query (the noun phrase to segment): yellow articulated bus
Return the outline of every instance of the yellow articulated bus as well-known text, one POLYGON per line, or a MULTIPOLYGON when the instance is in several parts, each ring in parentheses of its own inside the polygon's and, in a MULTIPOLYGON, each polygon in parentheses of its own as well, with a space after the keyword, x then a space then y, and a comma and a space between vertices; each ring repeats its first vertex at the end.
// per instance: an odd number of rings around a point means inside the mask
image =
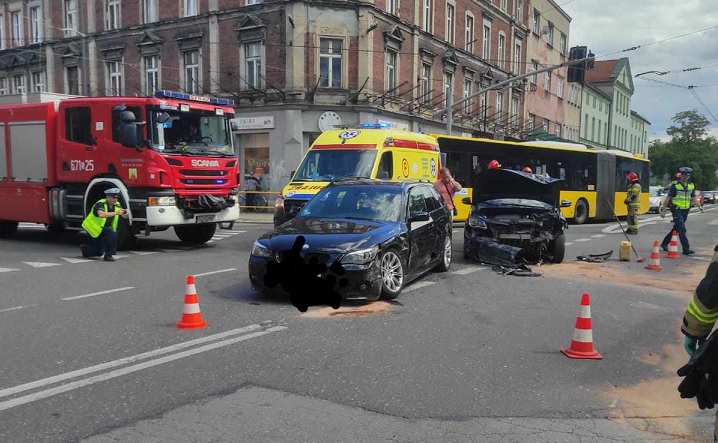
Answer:
POLYGON ((462 221, 468 218, 470 206, 461 202, 464 197, 471 197, 474 176, 486 168, 489 162, 495 159, 505 168, 521 170, 529 166, 534 174, 544 174, 564 180, 560 195, 560 199, 570 201, 571 205, 560 209, 566 218, 576 224, 613 219, 613 208, 618 216, 627 215, 627 209, 624 203, 626 196, 626 176, 631 170, 639 174, 642 189, 640 213, 646 213, 649 209, 649 178, 650 162, 641 156, 618 150, 593 150, 581 144, 537 141, 531 142, 515 142, 442 135, 433 135, 438 141, 442 154, 446 156, 446 165, 454 176, 465 188, 455 195, 455 206, 458 210, 457 221, 462 221))
POLYGON ((348 178, 371 178, 399 180, 413 179, 438 180, 441 157, 436 139, 424 134, 388 129, 382 124, 364 124, 357 128, 345 128, 325 131, 316 139, 305 155, 297 170, 293 172, 291 180, 284 188, 275 203, 274 222, 275 227, 294 217, 305 203, 332 181, 348 178))

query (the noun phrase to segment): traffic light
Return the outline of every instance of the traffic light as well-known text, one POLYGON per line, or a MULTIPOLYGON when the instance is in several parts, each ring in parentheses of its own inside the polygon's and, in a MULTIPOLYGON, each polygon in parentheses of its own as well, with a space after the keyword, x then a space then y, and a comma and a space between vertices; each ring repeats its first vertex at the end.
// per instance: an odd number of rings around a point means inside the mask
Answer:
MULTIPOLYGON (((583 82, 585 73, 586 65, 585 61, 582 63, 572 64, 568 66, 568 70, 567 79, 568 82, 583 82)), ((588 50, 586 46, 575 46, 570 49, 569 57, 569 61, 584 59, 587 57, 588 50)))

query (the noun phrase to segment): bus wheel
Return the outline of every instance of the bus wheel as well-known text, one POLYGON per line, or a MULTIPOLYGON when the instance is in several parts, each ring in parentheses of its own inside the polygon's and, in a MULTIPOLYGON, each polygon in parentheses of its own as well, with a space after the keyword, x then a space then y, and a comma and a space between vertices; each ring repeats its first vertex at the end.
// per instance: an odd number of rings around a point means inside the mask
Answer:
POLYGON ((586 200, 580 199, 582 200, 578 200, 575 206, 574 217, 574 223, 579 225, 585 223, 588 216, 588 206, 585 201, 586 200))

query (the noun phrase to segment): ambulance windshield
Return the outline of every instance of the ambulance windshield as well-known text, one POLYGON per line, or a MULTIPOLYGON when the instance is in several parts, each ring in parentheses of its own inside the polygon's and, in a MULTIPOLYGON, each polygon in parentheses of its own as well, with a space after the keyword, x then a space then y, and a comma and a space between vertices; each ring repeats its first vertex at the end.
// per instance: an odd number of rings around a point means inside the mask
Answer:
POLYGON ((293 179, 295 181, 330 181, 347 177, 357 177, 370 178, 376 156, 376 150, 354 150, 350 149, 332 150, 317 149, 310 151, 303 161, 293 179))
POLYGON ((226 117, 209 111, 193 110, 189 112, 182 112, 170 110, 148 112, 149 120, 148 125, 152 129, 151 138, 153 149, 162 152, 178 152, 199 155, 210 155, 235 156, 232 141, 232 135, 229 122, 226 117))

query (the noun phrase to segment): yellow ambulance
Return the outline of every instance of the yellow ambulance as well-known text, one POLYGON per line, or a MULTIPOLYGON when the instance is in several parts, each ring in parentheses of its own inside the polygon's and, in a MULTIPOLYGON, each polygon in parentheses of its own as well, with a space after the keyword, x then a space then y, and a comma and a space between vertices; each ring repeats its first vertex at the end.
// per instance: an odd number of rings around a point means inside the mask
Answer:
POLYGON ((386 124, 372 123, 362 125, 357 128, 345 128, 325 131, 316 139, 305 155, 297 170, 292 173, 292 178, 282 191, 275 203, 274 221, 275 228, 295 216, 306 202, 332 181, 347 178, 370 178, 400 180, 411 179, 425 179, 433 182, 439 179, 440 153, 438 143, 435 138, 425 134, 389 129, 386 124))

